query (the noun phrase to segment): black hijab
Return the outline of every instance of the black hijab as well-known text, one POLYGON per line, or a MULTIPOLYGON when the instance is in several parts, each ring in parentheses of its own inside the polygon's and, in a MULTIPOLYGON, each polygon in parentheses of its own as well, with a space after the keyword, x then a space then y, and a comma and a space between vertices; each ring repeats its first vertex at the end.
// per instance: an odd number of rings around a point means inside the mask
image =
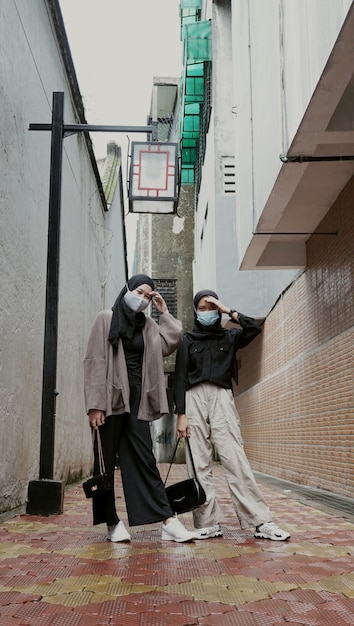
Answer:
POLYGON ((153 280, 148 276, 144 274, 136 274, 130 278, 119 294, 112 308, 113 313, 109 335, 108 339, 112 344, 114 348, 117 348, 120 335, 131 340, 137 327, 142 328, 145 323, 145 314, 142 312, 136 313, 127 306, 124 300, 124 296, 129 288, 130 292, 143 284, 148 284, 153 290, 155 289, 153 280))
POLYGON ((222 315, 219 311, 219 317, 217 321, 210 326, 206 326, 200 323, 197 319, 197 309, 199 301, 204 297, 208 296, 212 296, 219 299, 217 294, 212 290, 205 289, 197 292, 194 297, 193 303, 194 305, 194 326, 192 332, 188 333, 190 337, 196 338, 209 337, 225 333, 225 329, 224 329, 221 324, 222 315))

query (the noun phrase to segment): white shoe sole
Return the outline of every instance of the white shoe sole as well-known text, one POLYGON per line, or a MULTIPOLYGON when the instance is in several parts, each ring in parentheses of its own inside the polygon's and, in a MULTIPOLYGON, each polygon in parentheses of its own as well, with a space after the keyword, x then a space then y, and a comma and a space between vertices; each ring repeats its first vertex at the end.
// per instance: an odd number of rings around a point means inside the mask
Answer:
POLYGON ((271 540, 276 541, 285 541, 289 539, 290 537, 289 533, 288 535, 287 533, 286 536, 278 537, 274 536, 270 536, 262 533, 255 533, 254 536, 256 538, 271 540))
POLYGON ((213 533, 209 534, 199 535, 197 531, 196 535, 196 538, 199 540, 209 539, 223 536, 223 532, 221 529, 220 531, 216 531, 213 533))
POLYGON ((107 537, 107 541, 111 541, 113 543, 117 543, 128 542, 130 541, 130 537, 128 536, 129 537, 124 537, 121 539, 114 539, 111 537, 107 537))
POLYGON ((169 534, 165 531, 163 529, 161 536, 161 540, 166 541, 173 541, 179 543, 190 542, 195 540, 196 536, 192 533, 190 537, 176 537, 169 534))
POLYGON ((112 542, 113 543, 124 542, 128 542, 132 541, 130 535, 123 524, 119 524, 115 531, 108 532, 107 539, 107 540, 112 542))

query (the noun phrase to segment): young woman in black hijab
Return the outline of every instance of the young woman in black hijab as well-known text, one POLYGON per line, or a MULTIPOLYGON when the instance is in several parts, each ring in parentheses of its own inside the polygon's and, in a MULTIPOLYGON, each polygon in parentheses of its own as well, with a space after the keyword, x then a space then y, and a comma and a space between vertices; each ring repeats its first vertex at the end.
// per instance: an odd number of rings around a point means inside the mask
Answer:
MULTIPOLYGON (((155 289, 153 279, 143 274, 132 276, 117 298, 112 310, 101 311, 96 318, 91 331, 84 361, 84 388, 86 408, 91 428, 100 432, 106 472, 110 479, 112 489, 93 498, 93 524, 107 523, 108 539, 113 542, 130 541, 130 535, 117 515, 114 492, 114 472, 116 455, 119 455, 121 473, 129 524, 131 526, 150 524, 162 521, 162 539, 183 542, 193 540, 196 534, 187 530, 173 514, 153 454, 149 422, 169 412, 165 384, 163 357, 172 353, 181 342, 181 323, 170 314, 165 301, 155 289), (151 302, 160 314, 159 325, 143 312, 151 302)), ((94 473, 99 473, 99 462, 96 439, 95 445, 94 473)))
POLYGON ((205 504, 193 511, 194 523, 199 540, 221 536, 221 511, 216 498, 212 475, 214 444, 227 479, 233 505, 242 529, 253 527, 255 537, 280 541, 288 539, 291 535, 274 524, 268 507, 255 481, 251 467, 244 451, 240 427, 240 419, 235 406, 232 388, 232 379, 237 383, 236 351, 250 343, 261 331, 256 321, 224 305, 213 290, 198 291, 194 298, 194 327, 192 331, 185 333, 176 360, 174 393, 178 418, 178 436, 190 437, 190 443, 197 474, 205 490, 207 497, 205 504), (231 321, 239 324, 240 328, 225 329, 221 324, 222 314, 228 315, 231 321))

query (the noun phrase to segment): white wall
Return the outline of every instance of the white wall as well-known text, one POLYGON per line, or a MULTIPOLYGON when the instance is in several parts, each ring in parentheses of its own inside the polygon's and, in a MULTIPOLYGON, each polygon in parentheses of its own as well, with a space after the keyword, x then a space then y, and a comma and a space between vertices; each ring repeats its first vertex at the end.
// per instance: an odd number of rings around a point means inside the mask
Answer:
POLYGON ((239 256, 241 261, 250 242, 251 236, 273 187, 281 167, 280 154, 286 154, 300 123, 325 66, 353 0, 289 0, 270 0, 263 2, 256 0, 232 2, 232 23, 234 98, 237 114, 235 118, 236 134, 236 160, 237 164, 239 256))
MULTIPOLYGON (((236 80, 232 52, 234 33, 231 27, 231 11, 225 2, 215 2, 212 17, 213 51, 212 116, 207 141, 207 147, 202 174, 202 181, 196 215, 195 242, 195 280, 194 291, 207 287, 215 290, 224 303, 254 317, 265 317, 282 291, 294 277, 295 272, 263 271, 240 271, 239 233, 247 226, 247 231, 252 230, 252 204, 249 197, 245 197, 244 187, 252 189, 251 169, 242 168, 242 175, 238 175, 240 163, 252 161, 252 147, 250 122, 251 116, 249 107, 243 125, 235 124, 239 114, 239 99, 235 98, 234 84, 236 80), (237 143, 241 146, 239 157, 236 161, 237 183, 235 195, 225 195, 223 191, 222 160, 224 156, 235 156, 236 133, 237 143), (203 218, 208 204, 208 219, 203 218), (202 242, 200 238, 202 230, 204 235, 202 242), (236 209, 241 206, 240 212, 236 209)), ((249 77, 248 58, 243 55, 242 59, 238 59, 237 71, 241 73, 245 83, 249 77)), ((247 37, 247 13, 240 11, 240 22, 237 36, 247 37)), ((249 105, 249 97, 245 88, 246 98, 243 91, 238 97, 245 106, 249 105)), ((244 8, 246 3, 240 3, 244 8)))
POLYGON ((194 292, 209 287, 214 289, 216 280, 216 264, 215 217, 215 187, 214 154, 215 148, 214 144, 213 121, 212 118, 210 131, 207 140, 207 148, 204 163, 202 170, 202 183, 198 199, 197 209, 195 213, 195 222, 194 233, 195 247, 194 284, 193 288, 194 292))
MULTIPOLYGON (((0 5, 0 165, 1 175, 0 198, 0 282, 1 288, 0 311, 1 322, 0 355, 0 512, 7 511, 26 502, 28 480, 38 479, 39 462, 47 242, 50 153, 50 132, 29 132, 28 123, 51 123, 52 91, 63 91, 65 95, 65 123, 77 122, 68 81, 45 0, 3 0, 0 5)), ((90 327, 97 312, 102 307, 104 294, 101 284, 107 273, 105 246, 107 240, 106 219, 93 170, 83 136, 75 135, 64 139, 63 162, 58 336, 57 404, 54 478, 65 480, 89 473, 91 469, 91 444, 82 391, 82 361, 90 327)), ((123 259, 121 250, 116 254, 123 259)))

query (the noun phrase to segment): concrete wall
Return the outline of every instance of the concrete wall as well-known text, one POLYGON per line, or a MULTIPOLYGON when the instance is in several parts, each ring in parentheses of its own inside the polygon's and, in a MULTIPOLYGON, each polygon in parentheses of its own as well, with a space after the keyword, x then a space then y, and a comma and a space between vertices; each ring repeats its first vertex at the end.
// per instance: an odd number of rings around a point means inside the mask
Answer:
MULTIPOLYGON (((65 123, 78 122, 72 91, 66 74, 49 7, 45 0, 3 0, 0 5, 0 167, 1 171, 0 206, 0 280, 1 288, 0 311, 1 320, 0 389, 0 513, 25 504, 29 479, 38 479, 40 436, 48 215, 50 152, 50 132, 28 132, 29 122, 51 123, 52 91, 62 91, 65 95, 65 123)), ((96 314, 104 305, 104 281, 114 269, 106 264, 106 246, 109 236, 106 229, 106 216, 98 189, 98 185, 83 135, 74 135, 64 139, 63 162, 59 301, 57 383, 59 394, 57 401, 54 478, 71 481, 91 472, 91 447, 90 434, 84 408, 82 388, 82 361, 90 328, 96 314)), ((117 255, 123 259, 123 252, 117 249, 117 255)))
MULTIPOLYGON (((137 271, 147 273, 156 279, 176 279, 177 289, 177 317, 182 323, 184 330, 190 330, 193 324, 193 284, 192 271, 194 250, 193 246, 194 234, 194 215, 193 200, 194 188, 190 186, 181 187, 178 211, 178 215, 139 215, 136 245, 137 271)), ((171 413, 158 420, 153 422, 151 430, 154 454, 158 462, 169 462, 172 456, 173 446, 176 439, 176 422, 173 412, 172 384, 175 358, 175 353, 165 360, 165 370, 168 374, 166 381, 168 391, 171 413)))
POLYGON ((353 401, 354 289, 354 255, 352 242, 354 229, 353 203, 354 183, 352 179, 318 228, 319 232, 338 232, 338 235, 312 236, 307 243, 308 268, 282 295, 265 321, 262 334, 245 349, 238 352, 241 360, 240 382, 236 404, 240 414, 246 452, 254 469, 298 483, 354 498, 354 405, 353 401))
POLYGON ((214 118, 212 115, 208 134, 206 152, 202 172, 201 184, 194 218, 195 222, 194 235, 194 253, 195 257, 194 272, 194 283, 193 288, 194 292, 207 287, 214 289, 217 282, 216 266, 217 262, 216 237, 216 223, 217 215, 215 189, 215 173, 214 169, 215 161, 214 154, 215 148, 214 139, 215 135, 214 130, 214 118))
POLYGON ((301 121, 353 0, 299 0, 293 3, 282 0, 271 0, 262 3, 255 0, 232 4, 232 24, 234 95, 236 139, 236 154, 238 190, 238 233, 239 259, 243 258, 262 211, 271 192, 281 167, 280 154, 286 154, 301 121))
MULTIPOLYGON (((224 193, 224 182, 223 161, 224 157, 235 157, 236 133, 240 132, 236 125, 239 99, 235 100, 234 90, 235 74, 238 68, 232 60, 232 51, 234 32, 231 27, 231 2, 223 2, 214 3, 212 19, 213 74, 212 85, 212 115, 207 140, 207 146, 202 173, 202 179, 195 219, 195 276, 194 291, 208 287, 217 291, 219 296, 226 304, 255 317, 264 317, 269 311, 280 293, 293 279, 297 272, 291 271, 240 271, 239 233, 243 231, 244 226, 240 221, 240 210, 248 226, 252 220, 252 202, 248 200, 240 209, 243 186, 249 179, 240 178, 236 164, 236 194, 228 194, 224 193)), ((251 150, 251 144, 248 138, 244 143, 241 136, 242 152, 240 159, 246 159, 251 150)), ((243 66, 248 64, 246 58, 242 56, 243 66)))

